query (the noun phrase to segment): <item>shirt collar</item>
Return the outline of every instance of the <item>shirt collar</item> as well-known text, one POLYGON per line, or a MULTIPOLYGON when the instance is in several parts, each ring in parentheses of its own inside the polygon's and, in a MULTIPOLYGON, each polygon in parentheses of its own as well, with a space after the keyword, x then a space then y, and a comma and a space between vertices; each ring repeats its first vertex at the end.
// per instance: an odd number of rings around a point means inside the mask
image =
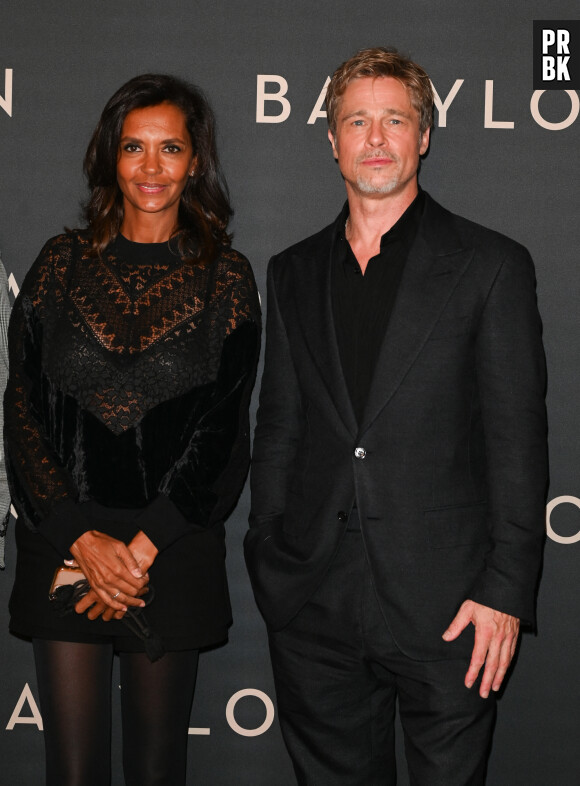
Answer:
MULTIPOLYGON (((385 233, 381 236, 381 250, 390 242, 398 240, 402 240, 410 246, 417 233, 418 229, 423 213, 425 202, 425 193, 420 187, 418 193, 413 201, 392 227, 385 233)), ((345 227, 350 213, 348 201, 346 201, 338 218, 336 226, 337 236, 341 238, 346 239, 345 227)))

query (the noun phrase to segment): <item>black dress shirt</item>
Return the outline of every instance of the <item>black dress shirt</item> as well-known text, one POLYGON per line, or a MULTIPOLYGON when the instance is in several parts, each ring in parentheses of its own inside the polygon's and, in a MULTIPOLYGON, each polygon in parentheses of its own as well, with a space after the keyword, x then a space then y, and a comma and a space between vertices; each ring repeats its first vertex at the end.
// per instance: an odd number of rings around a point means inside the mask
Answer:
POLYGON ((336 334, 342 366, 354 410, 359 424, 362 418, 380 349, 394 304, 405 262, 417 233, 425 202, 424 194, 420 191, 417 197, 391 229, 381 237, 380 252, 369 260, 364 275, 345 235, 345 225, 349 215, 348 202, 344 207, 338 236, 334 245, 331 285, 333 312, 336 334))

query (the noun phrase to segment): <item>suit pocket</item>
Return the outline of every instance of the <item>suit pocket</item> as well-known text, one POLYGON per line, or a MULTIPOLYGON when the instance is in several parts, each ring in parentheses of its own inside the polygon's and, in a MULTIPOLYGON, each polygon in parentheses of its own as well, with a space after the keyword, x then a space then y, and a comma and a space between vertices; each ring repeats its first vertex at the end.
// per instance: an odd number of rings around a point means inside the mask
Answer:
POLYGON ((430 548, 439 549, 470 545, 476 543, 489 541, 489 535, 486 524, 487 503, 482 502, 470 505, 452 506, 426 510, 424 514, 427 527, 427 534, 430 548))
POLYGON ((464 316, 462 317, 450 317, 440 319, 429 336, 429 340, 438 340, 452 338, 469 333, 470 325, 470 316, 464 316))

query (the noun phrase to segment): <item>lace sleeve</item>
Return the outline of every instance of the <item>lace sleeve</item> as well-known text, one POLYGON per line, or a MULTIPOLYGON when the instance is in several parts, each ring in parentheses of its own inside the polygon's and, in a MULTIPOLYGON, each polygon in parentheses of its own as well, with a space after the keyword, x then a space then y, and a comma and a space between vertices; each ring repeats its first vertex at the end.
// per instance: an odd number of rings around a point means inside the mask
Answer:
POLYGON ((42 530, 41 523, 62 503, 75 500, 76 492, 72 480, 46 436, 47 431, 41 404, 41 391, 43 383, 42 364, 43 337, 47 330, 44 315, 52 315, 53 319, 62 298, 62 272, 70 253, 69 248, 61 249, 58 238, 47 243, 27 275, 13 309, 8 332, 9 358, 9 376, 4 400, 5 442, 8 478, 13 503, 19 515, 30 528, 42 530))
POLYGON ((179 457, 164 478, 160 487, 160 498, 145 510, 139 520, 141 528, 161 550, 195 526, 207 527, 224 520, 231 511, 241 491, 249 465, 249 404, 259 358, 261 321, 258 294, 249 262, 236 255, 238 264, 227 272, 226 284, 216 289, 220 302, 218 322, 224 325, 225 337, 221 336, 222 348, 219 369, 215 383, 201 391, 193 391, 188 414, 184 412, 182 448, 179 457), (177 507, 183 517, 181 524, 169 528, 158 514, 167 504, 167 498, 177 507))

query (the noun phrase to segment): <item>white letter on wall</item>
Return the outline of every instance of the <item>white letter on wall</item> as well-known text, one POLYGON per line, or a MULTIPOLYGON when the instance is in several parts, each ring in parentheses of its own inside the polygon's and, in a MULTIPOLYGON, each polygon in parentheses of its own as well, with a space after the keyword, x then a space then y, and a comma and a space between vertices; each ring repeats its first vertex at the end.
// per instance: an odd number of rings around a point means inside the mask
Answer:
POLYGON ((4 69, 5 76, 4 97, 0 96, 0 107, 12 118, 12 101, 13 79, 13 69, 4 69))
POLYGON ((539 112, 539 100, 541 96, 545 91, 543 90, 538 90, 533 93, 530 104, 530 108, 532 116, 537 123, 542 127, 548 130, 562 130, 573 124, 580 112, 580 100, 577 94, 574 90, 567 90, 563 91, 570 97, 571 105, 571 110, 567 118, 558 123, 546 121, 539 112))
POLYGON ((282 76, 274 75, 267 75, 257 74, 257 81, 256 122, 261 123, 279 123, 283 122, 289 117, 291 109, 290 103, 285 96, 288 89, 288 83, 282 76), (275 101, 282 105, 282 110, 280 114, 276 115, 265 115, 265 101, 275 101), (265 87, 270 82, 278 84, 279 88, 278 92, 272 93, 267 93, 265 87))
POLYGON ((493 120, 493 80, 486 80, 485 87, 485 101, 484 124, 484 128, 510 129, 514 129, 514 122, 510 121, 497 121, 493 120))
POLYGON ((308 119, 307 124, 314 124, 317 119, 322 118, 326 118, 327 114, 325 110, 322 109, 322 104, 323 106, 325 100, 327 87, 330 81, 330 77, 327 78, 317 100, 311 113, 308 119))
POLYGON ((458 92, 464 81, 463 79, 457 79, 444 101, 442 102, 432 82, 431 84, 434 96, 434 103, 438 113, 438 127, 446 127, 447 111, 458 92))
POLYGON ((40 731, 43 731, 43 724, 41 715, 28 684, 26 683, 7 725, 5 730, 12 730, 16 724, 32 724, 37 726, 40 731), (20 716, 19 714, 25 702, 29 702, 28 703, 32 712, 32 716, 20 716))
POLYGON ((567 503, 571 504, 580 509, 580 499, 573 496, 564 495, 553 499, 548 503, 546 510, 546 527, 548 536, 554 541, 563 544, 569 545, 580 541, 580 529, 576 534, 569 536, 562 536, 557 534, 552 528, 550 519, 554 508, 560 504, 567 503))
POLYGON ((13 294, 16 299, 19 293, 19 288, 12 271, 8 277, 8 288, 13 294))
POLYGON ((250 737, 258 736, 264 733, 269 729, 273 722, 275 713, 273 704, 269 696, 260 690, 252 689, 245 689, 237 692, 232 696, 228 702, 226 709, 226 718, 231 728, 240 735, 250 737), (234 710, 238 700, 246 696, 255 696, 263 702, 266 708, 266 716, 264 721, 260 726, 255 729, 246 729, 240 726, 236 721, 234 715, 234 710))

